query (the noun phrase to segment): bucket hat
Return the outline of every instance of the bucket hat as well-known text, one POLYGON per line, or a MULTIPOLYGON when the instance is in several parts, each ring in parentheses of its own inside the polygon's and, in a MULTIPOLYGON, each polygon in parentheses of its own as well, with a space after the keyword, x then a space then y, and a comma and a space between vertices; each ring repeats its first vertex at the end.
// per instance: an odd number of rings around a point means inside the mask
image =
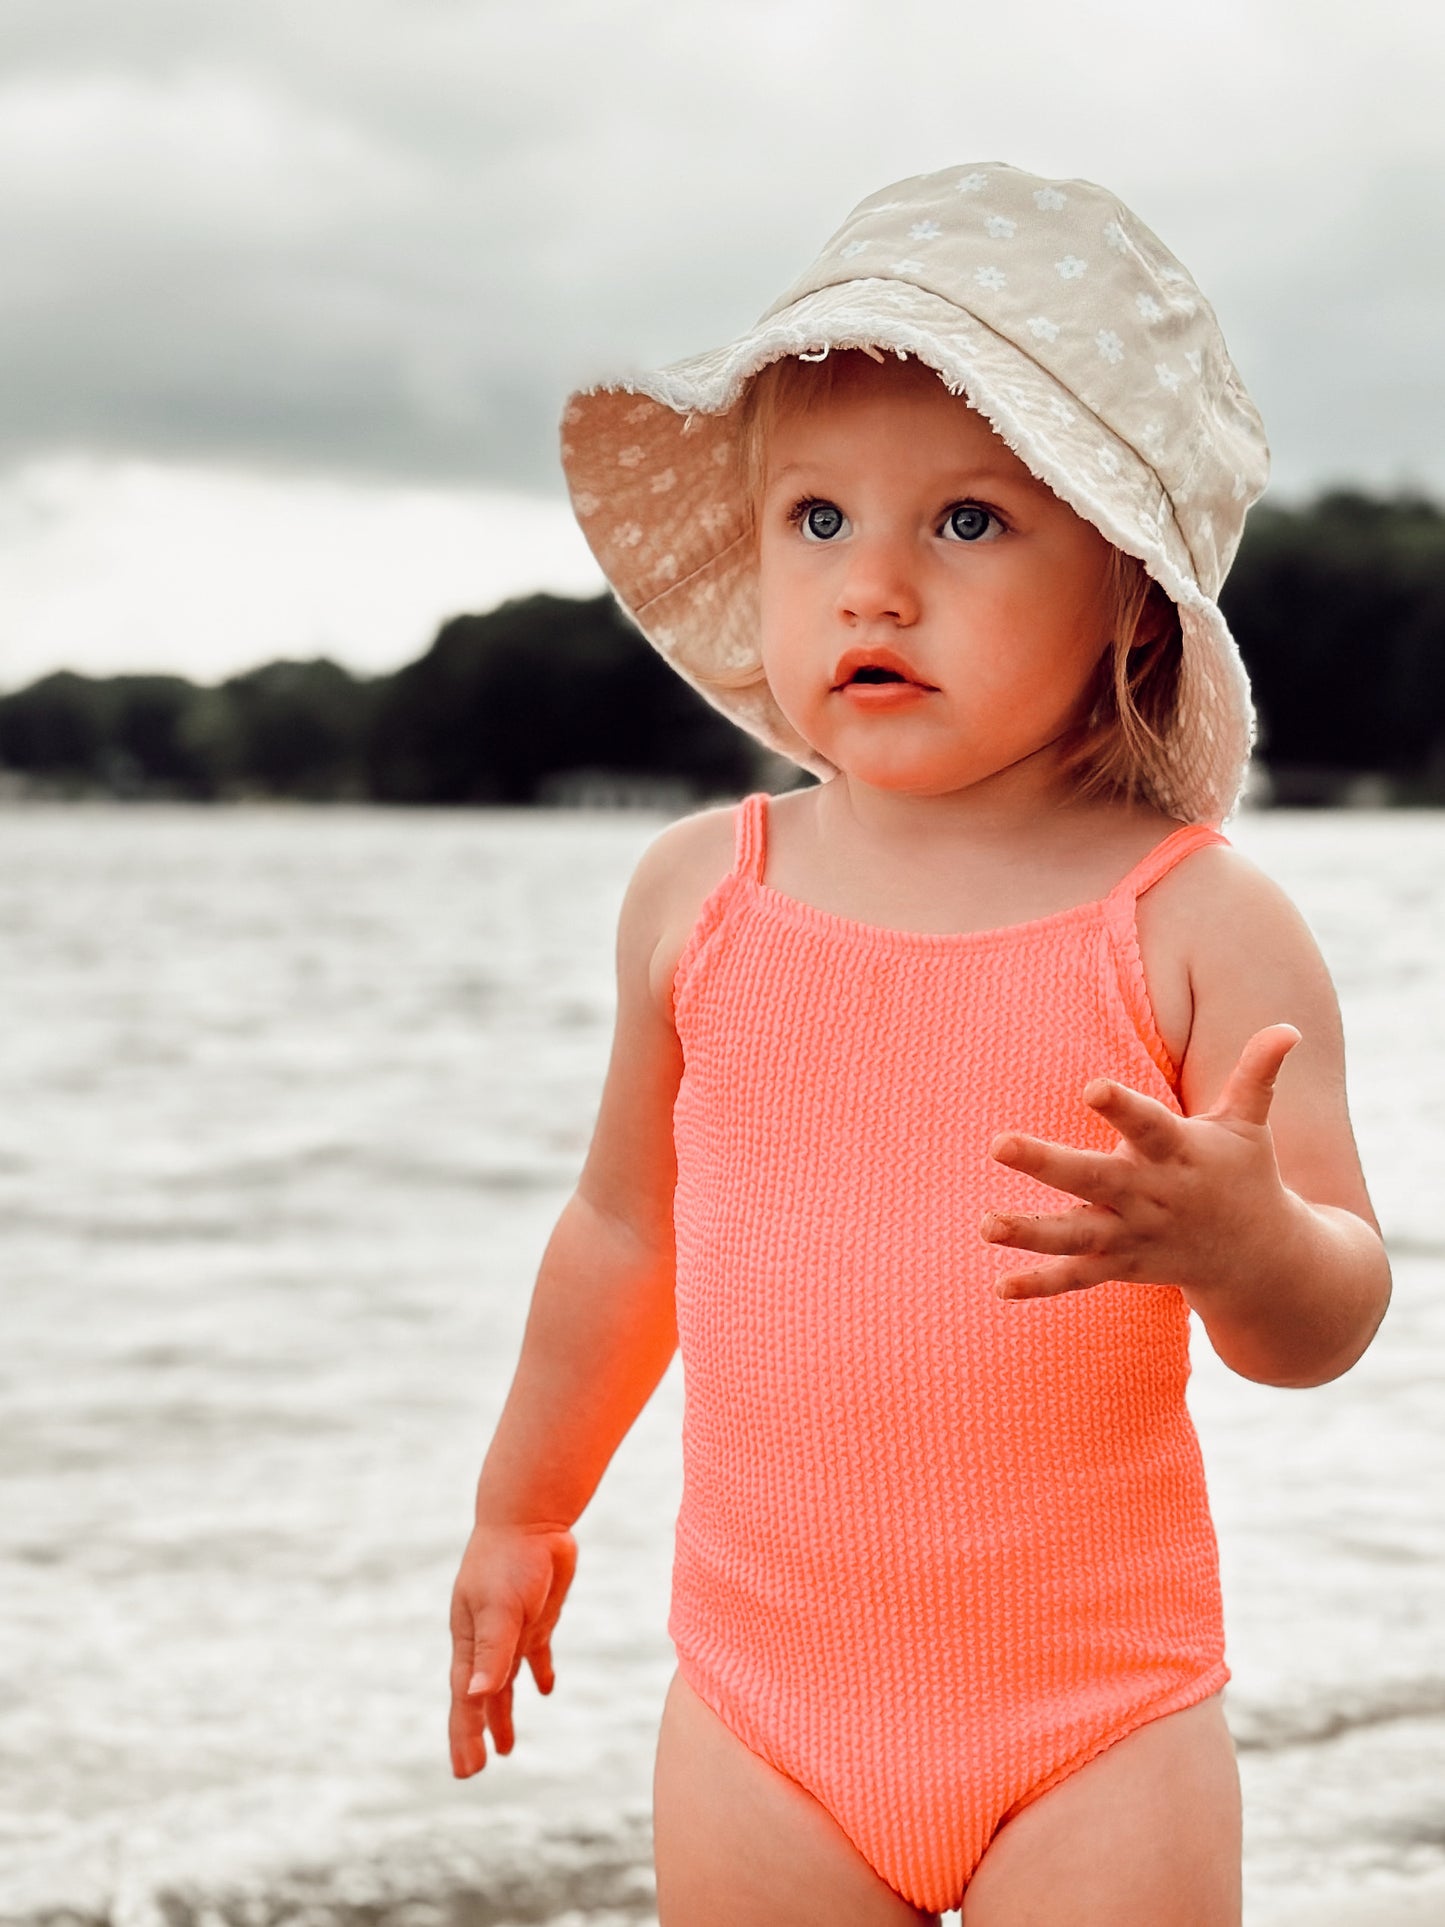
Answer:
POLYGON ((908 178, 862 200, 813 262, 747 333, 721 348, 660 369, 573 393, 563 413, 562 460, 574 510, 591 549, 621 604, 652 644, 707 700, 764 743, 825 780, 837 771, 793 729, 774 699, 762 669, 755 548, 738 445, 736 405, 750 379, 771 360, 857 347, 918 357, 979 412, 1034 475, 1121 550, 1139 559, 1178 607, 1183 645, 1178 708, 1151 785, 1157 806, 1180 819, 1220 826, 1237 808, 1257 727, 1246 672, 1216 598, 1237 550, 1247 510, 1265 488, 1270 457, 1261 419, 1231 360, 1215 313, 1184 266, 1114 194, 1086 180, 1049 178, 991 161, 908 178))

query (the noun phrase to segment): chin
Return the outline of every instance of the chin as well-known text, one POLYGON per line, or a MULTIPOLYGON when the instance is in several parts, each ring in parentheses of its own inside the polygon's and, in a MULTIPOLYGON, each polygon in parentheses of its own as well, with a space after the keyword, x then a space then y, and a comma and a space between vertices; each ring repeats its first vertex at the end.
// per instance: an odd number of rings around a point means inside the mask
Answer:
POLYGON ((960 787, 963 781, 956 772, 939 769, 927 759, 904 754, 882 755, 850 755, 845 752, 835 753, 825 748, 820 752, 828 756, 842 773, 875 789, 920 795, 938 795, 960 787))

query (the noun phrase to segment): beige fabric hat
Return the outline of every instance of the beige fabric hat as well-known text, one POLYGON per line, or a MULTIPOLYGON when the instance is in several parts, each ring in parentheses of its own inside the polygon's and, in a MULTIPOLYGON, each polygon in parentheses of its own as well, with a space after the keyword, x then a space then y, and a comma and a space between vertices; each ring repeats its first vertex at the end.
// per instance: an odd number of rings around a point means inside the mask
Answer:
POLYGON ((1086 180, 1051 180, 1002 163, 980 163, 907 179, 861 201, 808 269, 747 333, 719 350, 571 397, 564 414, 562 456, 574 508, 593 553, 623 606, 676 670, 737 724, 823 779, 836 772, 786 721, 762 675, 755 564, 731 412, 749 378, 776 358, 866 346, 916 355, 970 401, 1033 473, 1122 550, 1139 558, 1179 608, 1183 641, 1180 714, 1164 750, 1168 771, 1153 800, 1170 815, 1220 826, 1237 807, 1256 730, 1247 677, 1216 597, 1239 544, 1246 512, 1267 482, 1269 452, 1260 418, 1235 370, 1213 311, 1184 267, 1116 197, 1086 180))

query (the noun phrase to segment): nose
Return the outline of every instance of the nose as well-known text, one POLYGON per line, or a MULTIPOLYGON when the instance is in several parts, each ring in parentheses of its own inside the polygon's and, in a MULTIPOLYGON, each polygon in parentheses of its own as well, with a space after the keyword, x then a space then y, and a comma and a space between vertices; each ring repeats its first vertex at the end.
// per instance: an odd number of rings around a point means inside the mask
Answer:
POLYGON ((838 612, 847 621, 862 622, 890 620, 900 626, 911 626, 919 620, 921 603, 908 546, 903 540, 878 535, 872 539, 855 537, 847 547, 848 562, 839 585, 838 612))

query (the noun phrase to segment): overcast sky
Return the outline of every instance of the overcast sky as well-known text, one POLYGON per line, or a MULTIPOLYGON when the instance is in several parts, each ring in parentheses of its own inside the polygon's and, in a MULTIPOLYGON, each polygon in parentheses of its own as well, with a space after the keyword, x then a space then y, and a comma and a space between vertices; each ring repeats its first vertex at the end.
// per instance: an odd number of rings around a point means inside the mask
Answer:
POLYGON ((328 653, 358 669, 386 669, 421 653, 443 616, 541 586, 588 593, 601 585, 560 492, 555 423, 569 386, 715 346, 749 324, 798 273, 858 198, 908 173, 993 158, 1111 186, 1190 268, 1211 300, 1271 437, 1276 500, 1296 500, 1329 481, 1445 491, 1445 12, 1430 0, 1217 0, 1209 6, 1158 0, 951 0, 124 0, 6 0, 0 15, 0 687, 52 669, 176 669, 207 680, 276 656, 328 653))

